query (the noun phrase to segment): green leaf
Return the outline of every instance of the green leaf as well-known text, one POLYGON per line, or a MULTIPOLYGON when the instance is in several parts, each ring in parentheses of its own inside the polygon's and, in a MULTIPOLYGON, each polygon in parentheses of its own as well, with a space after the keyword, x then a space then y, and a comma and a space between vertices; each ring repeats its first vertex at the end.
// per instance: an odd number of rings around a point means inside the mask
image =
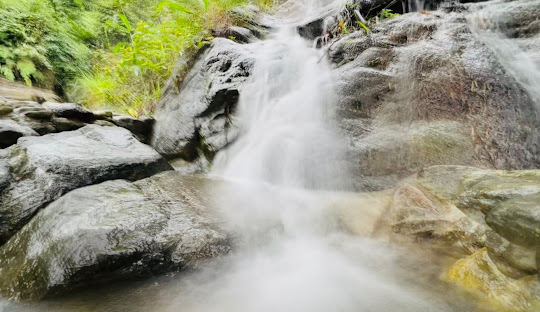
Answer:
POLYGON ((15 80, 15 76, 11 68, 7 66, 3 65, 0 65, 0 73, 7 79, 11 81, 13 81, 15 80))
POLYGON ((359 25, 358 26, 362 27, 366 32, 371 33, 371 29, 366 25, 363 23, 359 21, 355 22, 359 25))
POLYGON ((128 19, 125 15, 120 13, 118 16, 124 25, 127 30, 131 33, 132 32, 132 28, 131 24, 128 19))
POLYGON ((36 68, 34 63, 32 60, 25 58, 25 59, 18 60, 16 65, 19 72, 22 78, 23 78, 27 85, 31 86, 32 84, 30 77, 36 72, 36 68))
POLYGON ((129 43, 123 42, 119 42, 115 47, 113 51, 114 54, 117 55, 119 51, 125 48, 128 44, 129 43))

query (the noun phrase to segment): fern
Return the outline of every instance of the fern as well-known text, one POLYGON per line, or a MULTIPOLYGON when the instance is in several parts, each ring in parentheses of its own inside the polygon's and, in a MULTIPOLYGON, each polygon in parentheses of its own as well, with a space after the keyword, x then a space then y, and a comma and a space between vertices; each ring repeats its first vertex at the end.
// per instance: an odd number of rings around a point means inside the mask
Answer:
POLYGON ((32 82, 31 78, 36 72, 36 67, 34 63, 31 59, 28 58, 24 58, 16 62, 16 67, 20 75, 27 85, 31 86, 32 82))

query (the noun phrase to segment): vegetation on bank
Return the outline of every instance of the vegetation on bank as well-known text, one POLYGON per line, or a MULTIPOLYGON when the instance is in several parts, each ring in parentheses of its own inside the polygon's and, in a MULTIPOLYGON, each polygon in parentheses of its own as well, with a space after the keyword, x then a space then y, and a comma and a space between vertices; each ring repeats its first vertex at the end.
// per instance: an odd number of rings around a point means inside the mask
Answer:
POLYGON ((55 90, 61 96, 91 107, 105 106, 134 114, 149 113, 161 95, 161 89, 174 70, 179 55, 194 50, 210 40, 212 30, 225 27, 236 22, 230 10, 253 1, 260 6, 269 6, 271 0, 3 0, 0 4, 0 75, 12 80, 24 81, 29 85, 34 85, 55 90))

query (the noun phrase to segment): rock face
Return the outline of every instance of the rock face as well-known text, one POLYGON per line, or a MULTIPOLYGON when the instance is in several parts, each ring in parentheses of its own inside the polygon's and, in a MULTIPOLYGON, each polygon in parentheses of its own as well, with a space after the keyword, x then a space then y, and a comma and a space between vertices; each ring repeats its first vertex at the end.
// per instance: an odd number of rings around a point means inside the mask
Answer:
POLYGON ((19 139, 18 144, 4 150, 0 156, 0 191, 0 245, 4 242, 27 222, 40 209, 72 189, 113 179, 125 179, 134 180, 144 178, 162 171, 172 169, 168 163, 154 150, 136 140, 130 132, 122 128, 90 125, 75 131, 65 132, 37 137, 26 137, 19 139))
POLYGON ((166 271, 195 267, 200 260, 225 254, 230 250, 229 234, 222 230, 208 204, 208 197, 203 190, 210 184, 220 183, 208 179, 184 176, 172 171, 132 183, 122 180, 110 181, 72 191, 41 211, 0 250, 0 293, 8 297, 37 299, 62 292, 84 283, 108 279, 133 277, 166 271))
MULTIPOLYGON (((442 164, 467 165, 508 170, 540 167, 540 128, 533 99, 502 64, 494 53, 473 33, 466 19, 471 13, 465 6, 461 12, 435 12, 406 14, 380 23, 368 34, 357 32, 345 36, 329 46, 328 55, 332 63, 339 97, 338 112, 343 132, 350 140, 350 156, 357 161, 357 190, 375 190, 390 187, 397 181, 424 166, 442 164)), ((521 14, 521 10, 537 11, 540 2, 536 1, 524 5, 510 7, 507 16, 526 20, 530 14, 521 14)), ((515 30, 528 38, 534 38, 529 28, 522 27, 515 30)))
POLYGON ((159 153, 169 158, 182 158, 186 160, 194 160, 201 154, 211 158, 215 152, 225 146, 236 137, 236 131, 233 120, 242 83, 246 81, 251 72, 254 60, 250 49, 251 45, 242 45, 227 39, 217 38, 199 55, 194 66, 182 81, 178 81, 173 77, 168 83, 157 109, 156 120, 152 144, 159 153))

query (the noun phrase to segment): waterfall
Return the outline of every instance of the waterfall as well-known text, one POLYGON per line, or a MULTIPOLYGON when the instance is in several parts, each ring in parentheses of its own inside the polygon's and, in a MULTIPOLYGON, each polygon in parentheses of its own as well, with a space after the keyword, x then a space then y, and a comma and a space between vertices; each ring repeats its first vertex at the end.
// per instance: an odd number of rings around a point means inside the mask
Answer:
POLYGON ((295 24, 285 19, 275 21, 277 30, 266 40, 256 43, 255 68, 240 97, 238 120, 242 129, 239 139, 231 146, 217 154, 210 174, 234 181, 237 188, 214 189, 210 192, 222 193, 215 205, 238 238, 239 247, 227 262, 208 268, 197 274, 196 283, 188 285, 192 292, 200 288, 199 294, 192 311, 293 311, 297 312, 350 311, 447 311, 446 304, 442 302, 435 303, 420 296, 414 286, 404 286, 396 277, 397 254, 375 242, 350 235, 343 231, 328 206, 326 190, 347 190, 349 182, 343 146, 332 125, 333 90, 329 67, 322 57, 322 52, 315 49, 296 33, 295 24))

